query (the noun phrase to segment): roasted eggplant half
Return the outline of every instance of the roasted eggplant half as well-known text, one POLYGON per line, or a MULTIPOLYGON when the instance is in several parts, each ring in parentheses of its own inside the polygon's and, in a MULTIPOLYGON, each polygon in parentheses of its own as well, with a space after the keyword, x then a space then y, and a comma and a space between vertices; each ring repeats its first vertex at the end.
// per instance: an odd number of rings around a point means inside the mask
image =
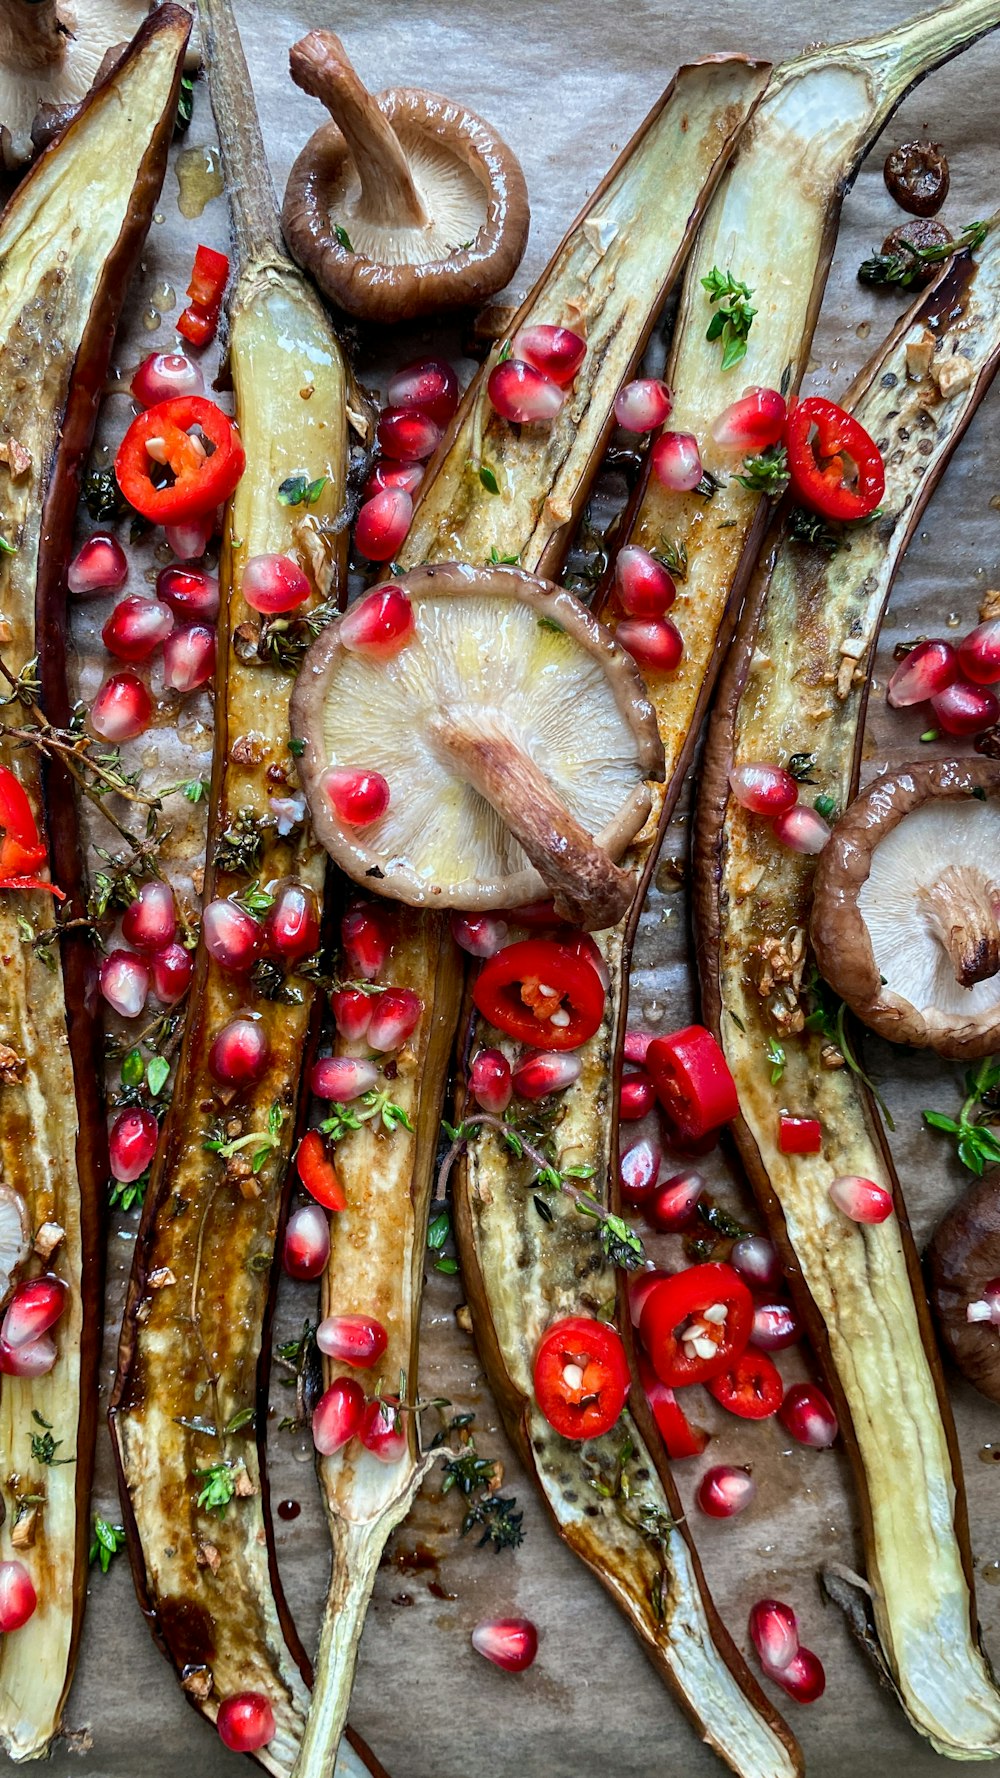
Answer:
POLYGON ((854 386, 846 404, 883 451, 887 482, 880 515, 833 555, 777 531, 754 582, 710 725, 697 823, 696 904, 700 972, 707 1010, 737 1082, 742 1118, 735 1127, 739 1150, 787 1266, 836 1402, 860 1494, 871 1604, 884 1663, 911 1723, 941 1752, 957 1758, 994 1758, 1000 1746, 1000 1700, 977 1640, 963 1491, 953 1428, 905 1207, 872 1099, 860 1074, 840 1007, 813 970, 807 934, 816 858, 781 847, 768 825, 739 805, 730 790, 729 773, 743 762, 787 762, 794 752, 812 753, 816 791, 843 809, 856 787, 873 645, 896 568, 936 482, 1000 362, 1000 245, 991 231, 977 261, 961 255, 897 329, 854 386), (894 1194, 895 1212, 879 1224, 851 1221, 829 1195, 835 1180, 867 1180, 894 1194), (970 373, 946 399, 931 374, 908 378, 908 351, 930 330, 939 363, 960 352, 970 373), (779 1130, 782 1112, 817 1120, 823 1136, 816 1155, 783 1154, 779 1130), (764 1052, 771 1041, 782 1045, 786 1064, 776 1085, 764 1052))

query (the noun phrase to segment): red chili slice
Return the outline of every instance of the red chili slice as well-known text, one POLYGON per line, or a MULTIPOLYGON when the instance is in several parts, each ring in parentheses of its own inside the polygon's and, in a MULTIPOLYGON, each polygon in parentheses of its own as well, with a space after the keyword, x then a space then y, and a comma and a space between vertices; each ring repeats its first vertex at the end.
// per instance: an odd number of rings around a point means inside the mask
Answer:
POLYGON ((779 1411, 784 1395, 784 1385, 777 1367, 766 1354, 748 1347, 732 1365, 707 1383, 708 1390, 721 1405, 739 1417, 753 1420, 771 1417, 779 1411))
POLYGON ((662 1382, 674 1388, 704 1381, 730 1368, 748 1345, 753 1323, 753 1298, 745 1283, 730 1266, 716 1261, 688 1268, 660 1282, 646 1297, 640 1317, 640 1335, 654 1370, 662 1382), (705 1319, 705 1311, 715 1311, 726 1309, 724 1320, 705 1319), (706 1349, 698 1352, 691 1343, 698 1339, 706 1349))
POLYGON ((782 1114, 779 1119, 779 1136, 778 1145, 781 1153, 791 1155, 807 1155, 820 1153, 822 1144, 822 1126, 818 1120, 782 1114))
POLYGON ((652 1040, 646 1054, 646 1069, 652 1077, 657 1095, 671 1123, 686 1139, 697 1139, 707 1135, 738 1115, 739 1106, 736 1086, 721 1048, 712 1034, 703 1027, 694 1025, 652 1040))
POLYGON ((182 396, 153 405, 134 419, 120 444, 114 469, 123 494, 143 516, 157 524, 171 525, 214 511, 234 490, 245 468, 245 454, 236 429, 218 406, 203 396, 182 396), (161 457, 174 478, 169 485, 155 486, 150 472, 160 466, 161 457), (189 433, 197 428, 212 449, 206 456, 189 433), (148 444, 156 442, 156 457, 149 455, 148 444))
POLYGON ((789 416, 786 434, 789 473, 794 492, 805 505, 833 521, 860 520, 873 512, 883 496, 885 484, 884 462, 876 443, 856 419, 839 406, 821 397, 809 397, 796 405, 789 416))
POLYGON ((598 1030, 604 1012, 605 989, 590 959, 570 946, 546 939, 528 939, 509 945, 487 960, 474 984, 472 997, 480 1013, 497 1029, 522 1042, 545 1049, 566 1050, 577 1048, 598 1030))
POLYGON ((707 1445, 710 1435, 700 1427, 692 1426, 678 1402, 673 1390, 658 1378, 644 1355, 639 1354, 639 1370, 641 1383, 669 1457, 676 1460, 702 1454, 707 1445))
POLYGON ((539 1409, 556 1432, 569 1439, 581 1440, 599 1436, 614 1427, 624 1406, 629 1387, 630 1375, 624 1347, 614 1326, 586 1317, 567 1317, 552 1324, 541 1338, 534 1365, 534 1390, 539 1409))
POLYGON ((65 899, 64 892, 53 884, 40 880, 35 874, 47 864, 47 849, 41 838, 28 797, 19 779, 9 768, 0 765, 0 889, 38 889, 51 893, 59 899, 65 899))

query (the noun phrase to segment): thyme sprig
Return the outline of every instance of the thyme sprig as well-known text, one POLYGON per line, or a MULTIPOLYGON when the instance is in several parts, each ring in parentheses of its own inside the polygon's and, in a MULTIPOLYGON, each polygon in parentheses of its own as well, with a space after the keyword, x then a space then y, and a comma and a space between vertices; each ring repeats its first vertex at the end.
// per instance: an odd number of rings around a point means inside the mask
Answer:
POLYGON ((731 271, 722 272, 717 266, 713 266, 709 274, 700 280, 708 295, 710 304, 719 306, 713 315, 706 332, 706 340, 721 340, 723 348, 721 368, 725 372, 740 362, 746 355, 748 334, 757 311, 751 304, 753 290, 745 283, 734 278, 731 271))
POLYGON ((350 1105, 334 1102, 330 1115, 318 1125, 320 1131, 334 1142, 338 1141, 349 1131, 359 1129, 367 1122, 380 1121, 383 1128, 390 1133, 401 1127, 412 1132, 414 1127, 406 1110, 392 1099, 389 1089, 370 1089, 350 1105))
POLYGON ((281 1130, 289 1114, 276 1099, 269 1110, 265 1129, 252 1131, 229 1139, 220 1125, 213 1125, 203 1142, 203 1148, 218 1155, 223 1161, 227 1161, 246 1149, 252 1149, 251 1170, 254 1175, 259 1174, 271 1153, 281 1146, 281 1130))
POLYGON ((1000 1059, 986 1057, 964 1075, 965 1095, 956 1120, 934 1110, 924 1109, 922 1116, 927 1125, 953 1138, 957 1155, 962 1164, 977 1177, 982 1177, 986 1167, 1000 1163, 1000 1138, 991 1126, 1000 1116, 1000 1059))
POLYGON ((885 1102, 871 1078, 862 1066, 852 1046, 847 1027, 848 1010, 846 1005, 821 978, 814 965, 807 986, 807 991, 812 1001, 812 1008, 805 1020, 805 1030, 821 1034, 841 1052, 846 1066, 871 1092, 890 1131, 895 1132, 894 1121, 885 1102))
POLYGON ((926 266, 938 264, 959 253, 978 249, 988 234, 990 225, 987 221, 977 221, 965 226, 956 238, 933 246, 925 247, 907 245, 903 251, 889 254, 877 253, 862 262, 857 274, 859 281, 878 286, 895 285, 907 289, 917 280, 926 266))
POLYGON ((789 477, 787 450, 783 444, 775 444, 765 448, 760 454, 745 457, 743 467, 744 472, 735 476, 736 481, 749 491, 763 493, 770 496, 779 496, 788 485, 789 477))

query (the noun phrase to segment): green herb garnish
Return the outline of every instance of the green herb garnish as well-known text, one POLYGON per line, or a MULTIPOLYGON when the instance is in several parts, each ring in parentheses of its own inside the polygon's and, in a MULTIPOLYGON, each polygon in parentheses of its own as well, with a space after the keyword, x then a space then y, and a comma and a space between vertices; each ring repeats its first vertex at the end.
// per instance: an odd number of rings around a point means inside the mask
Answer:
POLYGON ((93 1539, 90 1546, 89 1561, 91 1565, 99 1561, 101 1572, 107 1575, 112 1560, 126 1544, 126 1534, 123 1526, 114 1524, 99 1518, 95 1518, 93 1528, 93 1539))
POLYGON ((730 271, 723 273, 714 265, 711 272, 700 280, 708 294, 710 303, 719 305, 710 322, 705 336, 710 341, 720 339, 723 345, 722 370, 726 371, 738 364, 747 353, 747 339, 756 311, 749 302, 754 292, 746 284, 735 279, 730 271))
POLYGON ((776 444, 767 447, 762 453, 744 459, 744 473, 736 475, 735 480, 749 491, 776 496, 782 494, 789 481, 787 451, 784 445, 776 444))
POLYGON ((860 281, 877 286, 895 285, 906 288, 914 283, 925 266, 937 264, 961 252, 976 250, 986 238, 990 225, 985 221, 979 221, 965 226, 957 238, 931 247, 908 246, 898 253, 879 253, 862 262, 857 274, 860 281))
POLYGON ((318 501, 329 479, 324 475, 312 481, 304 472, 298 472, 286 478, 280 483, 277 493, 278 502, 287 507, 312 506, 318 501))
POLYGON ((964 1075, 965 1095, 957 1120, 935 1111, 924 1109, 923 1117, 928 1126, 953 1137, 958 1158, 975 1176, 982 1177, 986 1167, 1000 1162, 1000 1139, 989 1123, 1000 1110, 1000 1060, 985 1058, 964 1075))

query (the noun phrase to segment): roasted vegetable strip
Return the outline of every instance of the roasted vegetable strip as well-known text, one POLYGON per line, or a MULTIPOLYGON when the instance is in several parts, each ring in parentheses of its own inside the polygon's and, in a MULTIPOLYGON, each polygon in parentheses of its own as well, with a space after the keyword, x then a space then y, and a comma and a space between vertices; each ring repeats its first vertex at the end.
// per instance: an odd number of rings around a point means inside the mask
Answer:
MULTIPOLYGON (((293 1762, 308 1702, 301 1655, 271 1568, 260 1477, 267 1365, 259 1365, 286 1165, 293 1144, 304 1049, 308 1047, 316 989, 300 971, 286 979, 276 1000, 211 960, 200 947, 176 1085, 144 1211, 129 1292, 112 1413, 138 1585, 156 1635, 175 1664, 188 1697, 212 1720, 225 1697, 256 1689, 272 1701, 278 1732, 258 1756, 271 1772, 286 1773, 293 1762), (251 1003, 270 1044, 270 1061, 259 1083, 238 1095, 221 1091, 209 1068, 209 1050, 222 1025, 251 1003)), ((317 299, 282 254, 243 54, 223 0, 206 0, 200 11, 213 61, 212 97, 230 181, 239 271, 230 309, 229 359, 247 468, 225 515, 214 763, 205 900, 292 877, 320 898, 326 860, 307 828, 299 823, 281 838, 270 798, 296 785, 288 744, 288 706, 293 663, 271 651, 240 591, 244 563, 265 551, 297 556, 312 579, 316 601, 337 590, 345 533, 332 530, 344 498, 347 459, 346 376, 337 341, 317 299), (279 484, 304 466, 322 486, 307 511, 278 501, 279 484)))
POLYGON ((856 785, 872 649, 894 573, 927 499, 1000 361, 1000 241, 991 233, 976 268, 962 256, 863 374, 847 404, 881 447, 888 475, 881 516, 833 557, 785 538, 755 583, 710 729, 700 811, 697 900, 705 1000, 737 1082, 744 1122, 736 1128, 741 1154, 801 1285, 808 1322, 829 1375, 857 1472, 875 1621, 886 1665, 910 1719, 944 1753, 967 1759, 1000 1752, 1000 1701, 976 1642, 964 1501, 950 1414, 904 1208, 870 1095, 842 1053, 810 985, 810 959, 805 938, 815 861, 781 848, 766 826, 729 797, 727 773, 734 761, 786 761, 793 751, 815 754, 809 778, 842 807, 856 785), (896 1190, 897 1215, 877 1226, 850 1222, 830 1201, 832 1180, 857 1175, 896 1190), (777 1148, 780 1109, 821 1121, 822 1154, 790 1158, 777 1148), (917 382, 907 378, 907 345, 920 341, 929 325, 935 338, 932 372, 917 382), (969 368, 968 385, 944 401, 932 375, 956 353, 969 368), (780 1041, 786 1059, 780 1083, 773 1087, 764 1046, 780 1041))
MULTIPOLYGON (((0 1088, 0 1173, 25 1202, 33 1235, 47 1222, 62 1231, 47 1264, 69 1287, 58 1331, 55 1369, 40 1378, 4 1376, 0 1402, 0 1474, 5 1499, 0 1554, 25 1563, 39 1598, 33 1617, 0 1646, 0 1743, 15 1761, 44 1755, 56 1730, 72 1677, 87 1585, 89 1496, 93 1463, 103 1280, 101 1207, 107 1178, 104 1121, 98 1095, 100 1053, 86 1001, 87 941, 67 933, 53 968, 25 939, 25 920, 41 931, 53 925, 49 896, 0 889, 0 1031, 9 1061, 0 1088), (44 1464, 40 1421, 59 1442, 59 1462, 44 1464), (28 1514, 35 1531, 28 1544, 15 1528, 28 1514)), ((144 28, 112 78, 95 91, 65 135, 26 178, 0 221, 0 408, 4 438, 23 447, 24 473, 1 469, 4 536, 0 598, 11 639, 2 652, 8 671, 33 677, 31 662, 38 657, 39 696, 50 722, 68 721, 69 703, 65 678, 65 572, 82 463, 89 445, 118 314, 162 185, 190 17, 169 4, 144 28)), ((82 915, 81 858, 70 780, 54 769, 45 790, 59 817, 48 819, 52 873, 82 915)), ((2 760, 22 777, 36 812, 43 806, 37 759, 4 743, 2 760)))
MULTIPOLYGON (((611 427, 614 396, 637 360, 742 123, 760 96, 768 70, 739 58, 715 58, 682 70, 568 234, 513 325, 541 319, 587 331, 588 351, 565 415, 551 428, 510 428, 493 415, 484 397, 489 362, 468 391, 398 557, 403 568, 431 559, 487 563, 494 554, 549 573, 558 568, 611 427)), ((425 1008, 391 1092, 415 1128, 375 1133, 371 1125, 342 1137, 335 1160, 348 1205, 337 1221, 324 1291, 327 1304, 366 1304, 390 1332, 382 1370, 393 1386, 401 1370, 415 1387, 423 1252, 434 1163, 461 977, 447 926, 441 919, 385 908, 378 913, 396 934, 386 980, 417 990, 425 1008)), ((389 1468, 353 1452, 321 1460, 320 1471, 334 1543, 334 1568, 318 1659, 314 1701, 298 1772, 313 1778, 326 1771, 343 1723, 364 1616, 380 1548, 408 1506, 422 1474, 412 1416, 408 1456, 389 1468)), ((327 1383, 339 1373, 327 1364, 327 1383)))

